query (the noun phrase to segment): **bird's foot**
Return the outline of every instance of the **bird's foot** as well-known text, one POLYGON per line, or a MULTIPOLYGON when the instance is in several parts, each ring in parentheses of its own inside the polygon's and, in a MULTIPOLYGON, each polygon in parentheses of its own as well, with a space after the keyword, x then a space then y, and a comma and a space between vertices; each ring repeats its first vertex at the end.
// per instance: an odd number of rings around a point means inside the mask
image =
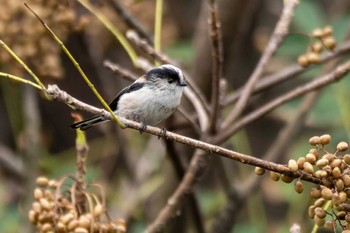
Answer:
POLYGON ((140 127, 139 131, 141 135, 147 128, 147 125, 143 122, 141 122, 141 129, 140 127))
POLYGON ((167 129, 163 127, 161 130, 161 131, 158 137, 158 141, 161 137, 165 137, 167 132, 167 129))

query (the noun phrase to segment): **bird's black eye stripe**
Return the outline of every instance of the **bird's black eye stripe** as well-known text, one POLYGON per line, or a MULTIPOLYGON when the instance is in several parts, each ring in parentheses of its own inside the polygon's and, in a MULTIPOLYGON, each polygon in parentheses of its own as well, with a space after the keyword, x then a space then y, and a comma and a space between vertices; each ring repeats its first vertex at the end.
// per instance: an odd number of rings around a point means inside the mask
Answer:
POLYGON ((153 78, 168 79, 166 80, 170 83, 172 83, 179 80, 179 74, 176 70, 164 68, 156 68, 151 70, 146 74, 147 78, 153 78), (172 81, 169 80, 171 79, 172 81))

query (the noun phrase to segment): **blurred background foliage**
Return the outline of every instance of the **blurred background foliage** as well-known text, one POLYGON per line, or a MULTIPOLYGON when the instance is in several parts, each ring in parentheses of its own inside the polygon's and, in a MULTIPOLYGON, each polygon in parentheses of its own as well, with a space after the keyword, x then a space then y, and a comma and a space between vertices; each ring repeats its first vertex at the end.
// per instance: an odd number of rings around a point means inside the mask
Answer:
MULTIPOLYGON (((67 127, 72 123, 71 110, 61 103, 47 101, 33 88, 6 80, 0 79, 0 231, 4 233, 21 232, 35 232, 27 222, 27 211, 32 198, 32 189, 36 175, 44 175, 55 178, 75 171, 75 132, 67 127)), ((103 185, 108 195, 108 208, 112 216, 127 219, 129 233, 141 232, 155 217, 179 182, 162 140, 130 130, 121 130, 112 122, 87 131, 90 148, 88 163, 88 179, 103 185)), ((92 16, 74 1, 40 0, 26 1, 65 43, 105 99, 110 100, 127 82, 103 67, 103 60, 108 59, 141 75, 140 71, 133 68, 130 60, 113 36, 92 16)), ((54 83, 78 99, 99 107, 97 100, 81 79, 73 66, 37 20, 24 8, 22 0, 0 0, 0 36, 39 76, 46 84, 54 83)), ((223 33, 225 65, 224 74, 228 81, 230 90, 236 89, 247 80, 269 38, 282 9, 282 1, 268 0, 218 0, 223 33)), ((162 43, 163 51, 182 65, 207 94, 210 86, 210 53, 207 30, 206 1, 165 0, 164 23, 162 30, 162 43)), ((286 232, 294 222, 300 224, 304 232, 310 231, 313 222, 307 218, 308 192, 296 194, 292 185, 272 182, 268 177, 260 179, 260 188, 254 191, 236 214, 232 232, 286 232)), ((338 44, 349 38, 350 4, 349 0, 301 0, 291 26, 290 35, 269 64, 268 73, 273 73, 296 62, 297 57, 306 51, 308 39, 300 34, 308 34, 316 27, 332 25, 338 44)), ((334 143, 332 149, 339 140, 349 141, 349 93, 350 81, 348 77, 340 82, 324 89, 320 94, 303 127, 276 161, 284 163, 290 158, 295 158, 308 152, 310 148, 307 142, 310 136, 325 133, 332 134, 334 143)), ((299 107, 300 99, 287 104, 251 125, 228 141, 225 146, 246 154, 261 155, 271 147, 279 131, 299 107)), ((195 191, 206 228, 210 230, 214 220, 225 206, 228 198, 221 183, 221 173, 216 166, 211 166, 195 191)), ((121 4, 137 19, 151 36, 153 32, 155 1, 145 0, 140 1, 120 0, 121 4)), ((279 95, 287 89, 319 76, 328 69, 326 65, 313 67, 307 72, 271 89, 255 99, 251 106, 256 106, 279 95)), ((230 185, 241 186, 246 177, 254 176, 253 168, 223 159, 225 163, 224 170, 232 180, 230 185)), ((197 232, 185 202, 185 207, 172 221, 166 232, 197 232)), ((0 50, 0 70, 23 77, 29 77, 4 50, 0 50)), ((101 1, 91 1, 125 33, 128 27, 114 10, 101 1)), ((189 151, 176 144, 182 152, 181 156, 185 165, 189 160, 189 151)), ((166 125, 171 130, 172 124, 182 120, 176 113, 166 125)), ((180 129, 178 133, 195 136, 185 129, 180 129)))

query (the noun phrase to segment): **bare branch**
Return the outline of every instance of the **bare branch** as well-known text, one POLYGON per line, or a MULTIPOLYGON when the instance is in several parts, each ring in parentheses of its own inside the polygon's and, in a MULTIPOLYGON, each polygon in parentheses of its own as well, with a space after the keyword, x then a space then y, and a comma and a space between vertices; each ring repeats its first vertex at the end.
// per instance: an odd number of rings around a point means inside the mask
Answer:
MULTIPOLYGON (((267 76, 258 81, 255 87, 253 92, 254 94, 262 91, 268 88, 288 80, 308 70, 296 64, 285 68, 280 71, 269 76, 267 76)), ((350 41, 347 41, 338 47, 337 50, 332 53, 326 53, 320 57, 320 63, 324 63, 349 52, 350 50, 350 41)), ((242 87, 228 96, 226 100, 225 105, 235 103, 242 94, 242 87)))
POLYGON ((293 16, 294 11, 299 0, 289 0, 285 5, 281 16, 266 48, 256 67, 253 72, 245 86, 235 107, 222 124, 222 129, 227 127, 237 120, 245 108, 249 98, 251 95, 255 85, 260 78, 267 64, 277 49, 283 41, 288 32, 288 27, 290 23, 293 16))
POLYGON ((209 0, 209 6, 210 14, 208 22, 210 27, 209 32, 211 39, 212 63, 212 84, 211 101, 210 124, 208 129, 210 133, 214 133, 217 129, 217 123, 219 111, 219 101, 220 81, 223 75, 223 46, 222 39, 221 24, 218 18, 218 12, 217 5, 215 0, 209 0))
POLYGON ((271 111, 281 105, 289 101, 307 93, 311 91, 319 89, 325 86, 340 80, 342 78, 350 71, 350 61, 348 61, 337 67, 331 72, 320 77, 294 89, 279 97, 266 104, 261 107, 250 113, 244 117, 231 127, 220 134, 216 136, 216 137, 213 141, 216 143, 222 142, 229 138, 233 134, 238 131, 245 126, 255 120, 271 111))

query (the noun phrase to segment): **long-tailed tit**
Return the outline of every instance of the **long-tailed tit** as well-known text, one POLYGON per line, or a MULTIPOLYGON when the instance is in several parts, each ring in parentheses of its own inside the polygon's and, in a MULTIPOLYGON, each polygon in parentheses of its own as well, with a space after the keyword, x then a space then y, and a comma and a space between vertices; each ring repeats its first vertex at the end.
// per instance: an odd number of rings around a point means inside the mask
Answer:
MULTIPOLYGON (((176 109, 180 102, 184 87, 187 86, 183 73, 180 69, 170 64, 166 64, 148 71, 147 73, 136 80, 136 81, 119 92, 109 106, 117 115, 132 120, 142 122, 143 128, 147 125, 156 125, 170 116, 176 109)), ((94 125, 109 120, 101 116, 93 116, 95 117, 71 125, 71 128, 85 130, 94 125)))

